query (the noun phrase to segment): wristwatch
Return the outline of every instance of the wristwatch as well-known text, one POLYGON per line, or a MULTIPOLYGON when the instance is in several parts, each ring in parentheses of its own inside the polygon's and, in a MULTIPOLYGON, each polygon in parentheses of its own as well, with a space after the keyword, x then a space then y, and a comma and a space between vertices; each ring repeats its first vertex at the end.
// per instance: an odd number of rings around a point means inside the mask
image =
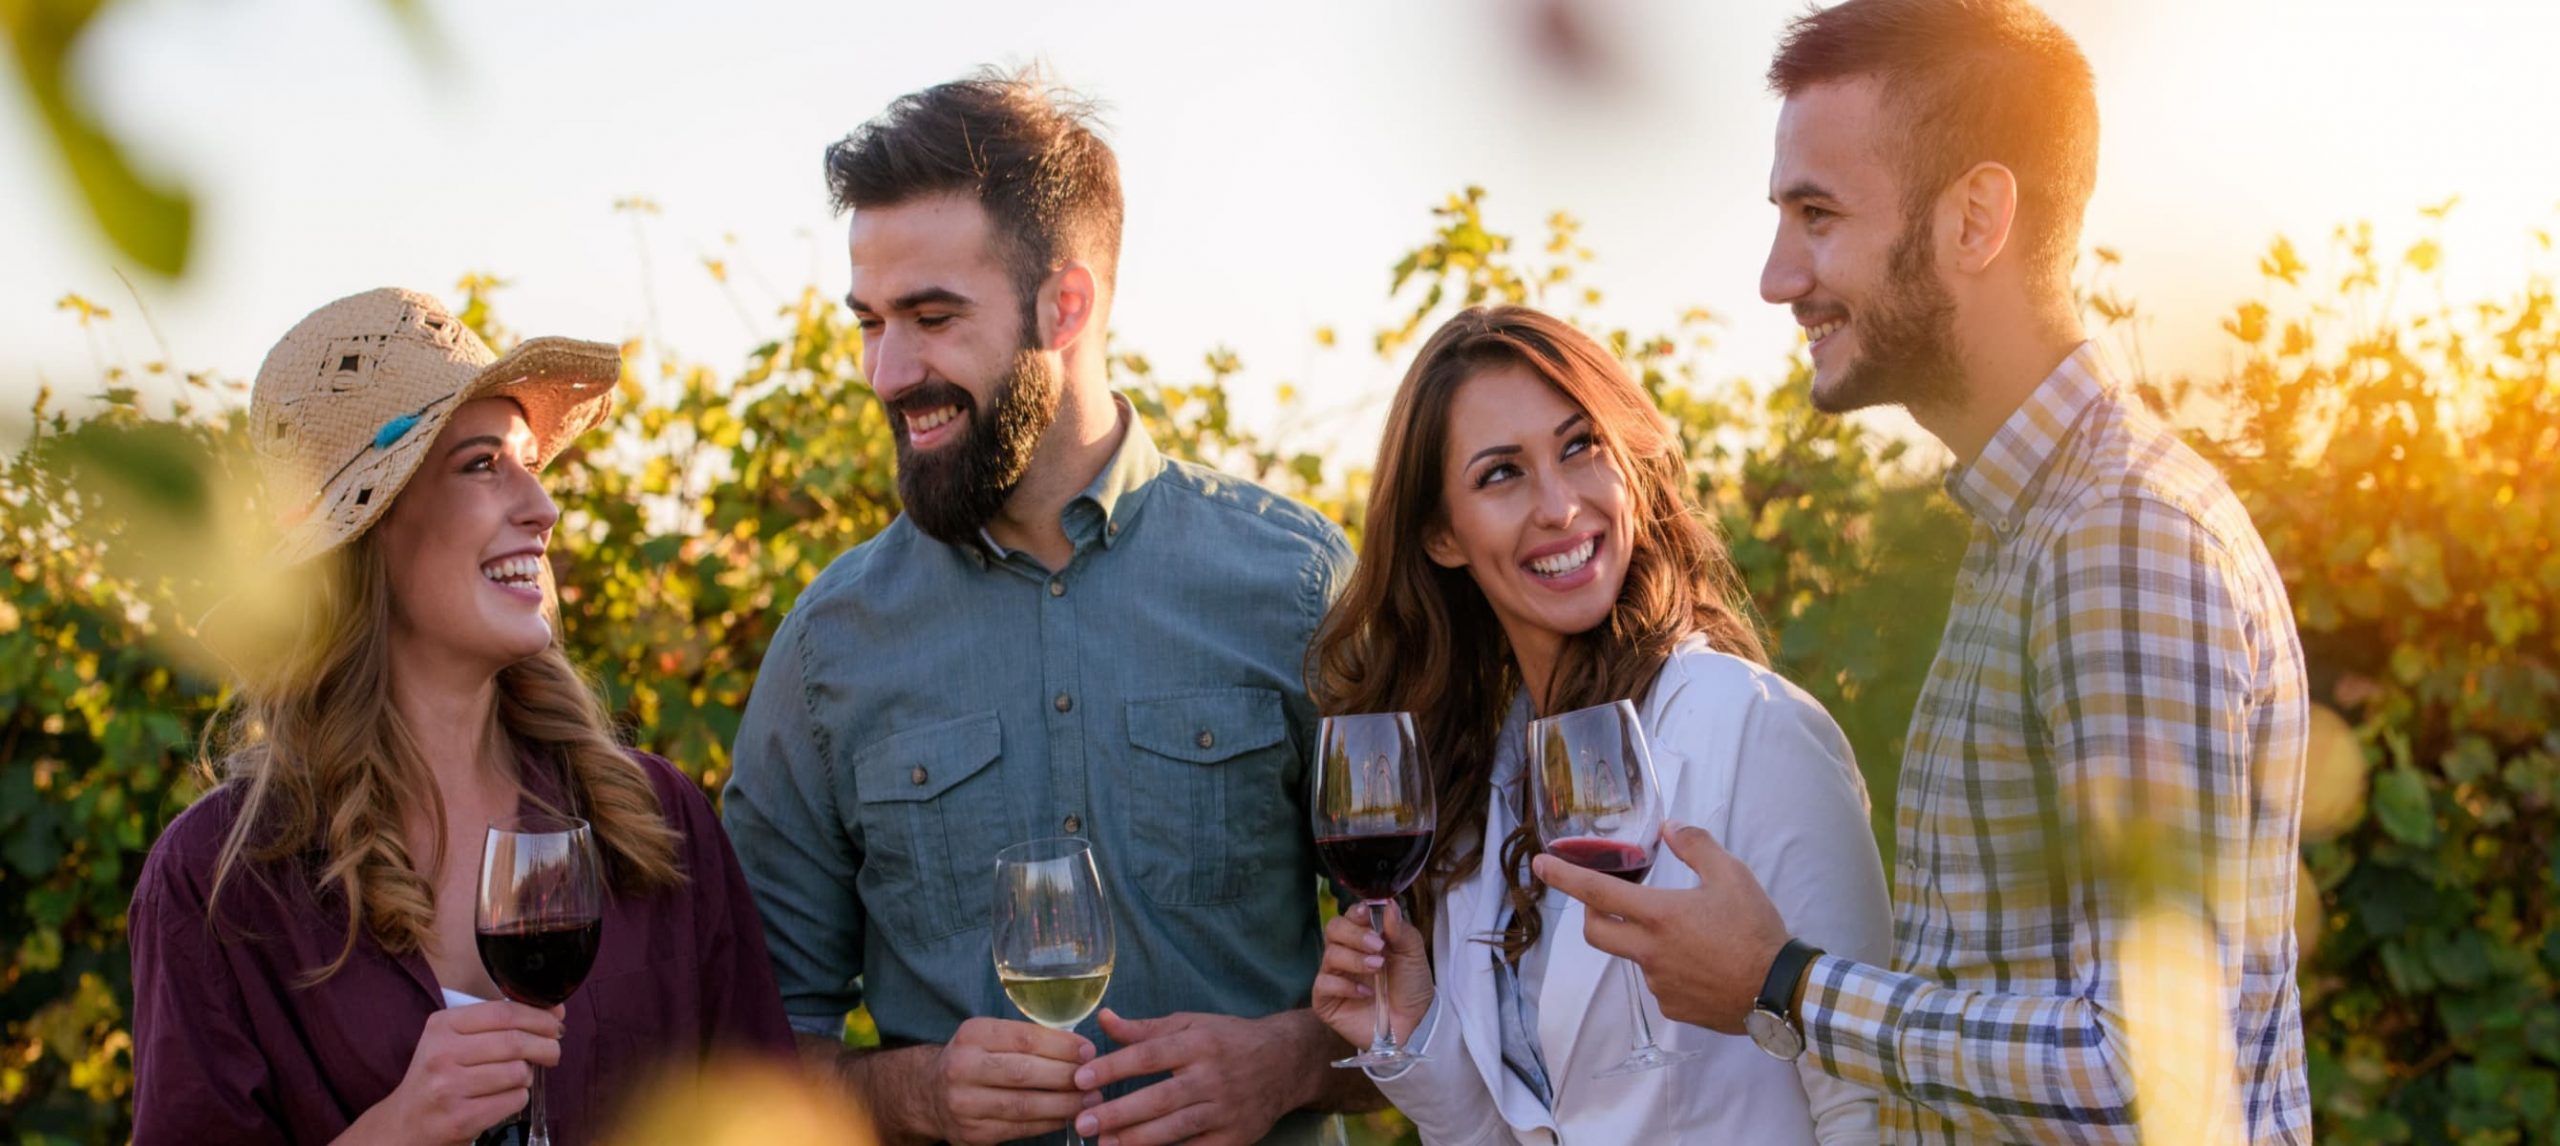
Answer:
POLYGON ((1825 953, 1800 939, 1790 938, 1775 958, 1752 1011, 1746 1016, 1745 1027, 1753 1042, 1764 1052, 1782 1061, 1794 1061, 1804 1052, 1806 1041, 1793 1005, 1797 985, 1812 961, 1825 953))

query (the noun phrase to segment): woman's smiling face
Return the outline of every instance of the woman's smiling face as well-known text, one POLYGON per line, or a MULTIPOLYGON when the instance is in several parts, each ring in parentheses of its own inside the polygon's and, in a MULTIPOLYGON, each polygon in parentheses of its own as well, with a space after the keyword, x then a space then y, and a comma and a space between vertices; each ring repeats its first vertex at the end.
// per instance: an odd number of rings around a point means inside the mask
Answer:
POLYGON ((1442 521, 1425 544, 1433 560, 1446 567, 1466 568, 1515 646, 1545 645, 1599 626, 1616 604, 1628 567, 1630 497, 1626 481, 1586 411, 1524 365, 1507 364, 1490 367, 1461 383, 1451 403, 1444 460, 1442 521))
POLYGON ((402 663, 447 665, 490 674, 540 652, 554 639, 546 613, 548 597, 547 541, 560 514, 539 481, 537 442, 517 403, 507 398, 481 398, 459 407, 378 527, 390 579, 395 657, 402 663))

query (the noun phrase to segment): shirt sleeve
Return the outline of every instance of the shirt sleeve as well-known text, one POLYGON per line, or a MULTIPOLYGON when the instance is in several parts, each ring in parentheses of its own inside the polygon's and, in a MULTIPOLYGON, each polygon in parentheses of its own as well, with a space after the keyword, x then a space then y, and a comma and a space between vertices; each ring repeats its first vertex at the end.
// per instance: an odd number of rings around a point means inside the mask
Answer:
POLYGON ((2207 911, 2221 984, 2241 983, 2245 929, 2218 917, 2245 904, 2249 810, 2252 647, 2237 576, 2219 545, 2184 510, 2147 498, 2118 498, 2093 505, 2058 535, 2033 579, 2027 640, 2028 710, 2055 781, 2056 868, 2074 927, 2065 990, 2029 995, 1961 988, 1831 955, 1816 961, 1806 987, 1805 1022, 1825 1071, 1901 1095, 1955 1122, 1969 1139, 2131 1144, 2136 1141, 2121 952, 2136 901, 2207 911))
POLYGON ((135 1091, 133 1141, 139 1145, 279 1140, 287 1129, 274 1106, 273 1079, 245 1021, 223 959, 212 940, 205 899, 166 841, 146 861, 128 917, 134 1003, 133 1020, 135 1091))
MULTIPOLYGON (((1318 631, 1349 576, 1354 556, 1342 534, 1328 522, 1302 570, 1297 603, 1300 615, 1300 637, 1293 646, 1302 650, 1310 649, 1318 631)), ((1316 711, 1306 681, 1301 688, 1288 692, 1285 704, 1290 733, 1301 761, 1310 760, 1315 752, 1320 715, 1316 711)))
MULTIPOLYGON (((1316 550, 1303 569, 1299 604, 1303 634, 1296 647, 1311 650, 1315 635, 1348 578, 1354 558, 1344 537, 1328 523, 1316 550)), ((1287 691, 1284 697, 1285 716, 1301 767, 1291 775, 1288 789, 1299 803, 1298 821, 1304 823, 1312 810, 1306 806, 1311 780, 1309 772, 1318 744, 1321 715, 1316 711, 1312 697, 1312 680, 1300 688, 1287 691)), ((1349 914, 1359 910, 1360 898, 1331 878, 1330 873, 1319 873, 1323 891, 1332 895, 1337 913, 1349 914)))
POLYGON ((1409 1049, 1423 1057, 1396 1068, 1363 1068, 1385 1097, 1413 1124, 1420 1139, 1435 1146, 1509 1145, 1517 1141, 1466 1048, 1460 1022, 1446 1013, 1443 999, 1436 998, 1404 1042, 1409 1049))
POLYGON ((843 826, 834 789, 831 738, 815 713, 806 673, 808 601, 783 622, 762 663, 734 747, 732 774, 724 790, 723 817, 745 884, 752 892, 779 992, 792 1028, 806 1033, 840 1035, 846 1014, 862 1002, 858 978, 867 920, 854 885, 862 860, 843 826))
MULTIPOLYGON (((1751 706, 1739 742, 1745 755, 1736 770, 1724 845, 1761 879, 1792 934, 1826 951, 1880 965, 1891 957, 1892 915, 1880 857, 1874 842, 1868 797, 1845 736, 1817 702, 1791 689, 1774 689, 1751 706)), ((1796 1063, 1819 1141, 1828 1146, 1877 1141, 1877 1099, 1875 1091, 1824 1072, 1809 1055, 1796 1063)))
POLYGON ((697 990, 703 1007, 702 1026, 705 1055, 731 1050, 789 1052, 792 1029, 786 1021, 754 898, 727 837, 699 788, 688 780, 677 786, 678 808, 670 809, 670 821, 680 821, 690 855, 688 866, 691 893, 696 897, 697 990))

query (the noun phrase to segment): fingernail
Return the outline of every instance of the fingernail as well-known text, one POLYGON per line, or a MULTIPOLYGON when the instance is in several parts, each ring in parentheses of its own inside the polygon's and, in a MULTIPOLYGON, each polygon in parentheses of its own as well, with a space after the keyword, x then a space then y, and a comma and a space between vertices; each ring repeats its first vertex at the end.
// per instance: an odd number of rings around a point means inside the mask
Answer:
POLYGON ((1371 989, 1364 985, 1355 985, 1355 990, 1358 996, 1364 998, 1370 997, 1372 993, 1371 989))
POLYGON ((1385 945, 1382 937, 1374 933, 1369 933, 1362 936, 1363 947, 1372 952, 1383 950, 1385 945))
POLYGON ((1088 1136, 1094 1136, 1098 1131, 1098 1120, 1089 1113, 1078 1116, 1077 1125, 1079 1133, 1088 1136))
POLYGON ((1364 957, 1364 963, 1366 967, 1373 971, 1381 969, 1385 963, 1383 957, 1375 955, 1364 957))
POLYGON ((1094 1084, 1094 1071, 1089 1068, 1084 1068, 1077 1071, 1074 1077, 1075 1084, 1079 1089, 1088 1090, 1092 1089, 1094 1084))

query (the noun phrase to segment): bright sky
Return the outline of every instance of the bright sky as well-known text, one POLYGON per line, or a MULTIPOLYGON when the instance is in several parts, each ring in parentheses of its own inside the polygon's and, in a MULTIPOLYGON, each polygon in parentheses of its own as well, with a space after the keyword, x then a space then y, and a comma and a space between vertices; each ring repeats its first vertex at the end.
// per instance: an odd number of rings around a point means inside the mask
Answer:
MULTIPOLYGON (((1346 452, 1364 458, 1397 368, 1367 353, 1365 335, 1389 316, 1388 266, 1428 232, 1428 207, 1469 182, 1487 186, 1493 224, 1527 237, 1556 208, 1583 218, 1609 320, 1654 330, 1693 304, 1727 317, 1719 363, 1729 374, 1773 378, 1797 336, 1783 311, 1759 302, 1755 283, 1774 216, 1764 197, 1776 105, 1759 80, 1779 29, 1801 0, 1595 0, 1578 4, 1604 65, 1595 81, 1568 82, 1533 49, 1534 0, 912 4, 425 1, 453 51, 448 69, 423 68, 378 4, 123 0, 90 38, 76 74, 152 168, 183 176, 199 193, 198 251, 183 283, 134 278, 180 364, 247 379, 274 338, 320 302, 381 284, 449 291, 466 270, 509 276, 502 314, 518 330, 612 338, 655 332, 689 358, 726 365, 766 335, 772 306, 807 281, 843 293, 842 225, 825 206, 820 150, 896 96, 983 64, 1045 59, 1061 78, 1104 100, 1129 199, 1117 335, 1177 377, 1216 344, 1243 355, 1247 411, 1284 380, 1335 410, 1346 452), (735 302, 700 269, 706 255, 735 268, 735 302), (655 218, 615 213, 613 202, 636 194, 662 205, 655 218), (1345 349, 1317 350, 1310 331, 1338 325, 1345 349)), ((2463 195, 2445 237, 2456 298, 2514 290, 2532 254, 2528 228, 2560 226, 2560 104, 2546 86, 2560 8, 2521 0, 2052 0, 2047 9, 2079 39, 2099 75, 2103 152, 2087 238, 2125 256, 2115 284, 2153 316, 2144 344, 2153 364, 2208 370, 2226 354, 2216 319, 2256 289, 2255 256, 2282 230, 2315 256, 2336 222, 2372 218, 2394 252, 2419 234, 2416 207, 2463 195)), ((13 86, 0 105, 1 424, 22 409, 40 379, 73 396, 96 391, 97 363, 147 361, 155 347, 13 86), (54 303, 74 290, 119 312, 104 335, 84 333, 54 303)))

